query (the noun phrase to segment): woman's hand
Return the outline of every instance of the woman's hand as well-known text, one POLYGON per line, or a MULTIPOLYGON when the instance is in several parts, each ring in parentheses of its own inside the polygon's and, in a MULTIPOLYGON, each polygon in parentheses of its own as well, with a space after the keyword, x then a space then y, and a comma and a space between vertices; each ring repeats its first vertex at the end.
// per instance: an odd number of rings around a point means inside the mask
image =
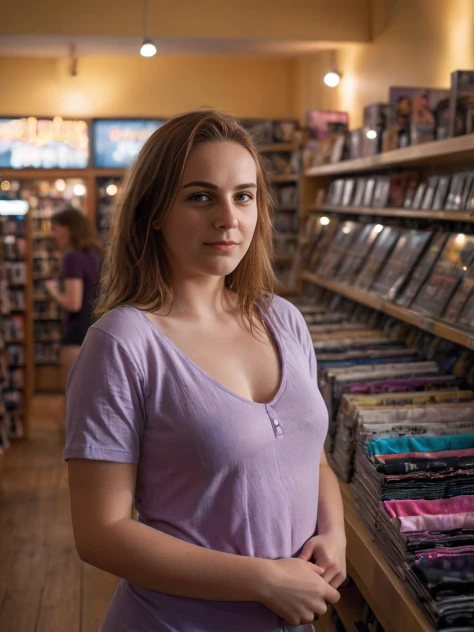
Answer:
POLYGON ((312 537, 304 546, 298 558, 307 562, 314 560, 315 564, 323 570, 322 577, 329 584, 334 588, 338 588, 342 584, 346 577, 346 543, 345 536, 339 535, 324 534, 312 537))
POLYGON ((57 280, 48 280, 44 283, 46 291, 54 298, 58 293, 59 288, 59 284, 57 280))
POLYGON ((321 577, 323 570, 314 564, 296 558, 286 558, 284 559, 267 561, 267 567, 265 571, 262 592, 258 600, 289 624, 295 626, 313 622, 315 615, 322 615, 326 613, 328 603, 335 604, 339 599, 341 595, 321 577))

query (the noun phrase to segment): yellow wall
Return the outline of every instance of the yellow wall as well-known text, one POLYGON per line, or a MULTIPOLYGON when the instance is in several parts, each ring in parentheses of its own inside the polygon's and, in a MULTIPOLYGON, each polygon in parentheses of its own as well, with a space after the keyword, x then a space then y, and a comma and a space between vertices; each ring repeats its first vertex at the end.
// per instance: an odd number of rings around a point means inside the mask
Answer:
POLYGON ((474 0, 372 0, 372 43, 349 45, 338 51, 336 57, 338 66, 344 76, 338 89, 329 89, 321 81, 332 60, 328 53, 319 53, 310 58, 302 58, 299 62, 299 72, 304 78, 304 96, 300 91, 299 112, 302 116, 306 108, 332 108, 349 112, 351 129, 361 126, 364 106, 378 102, 387 102, 390 85, 450 88, 450 72, 461 69, 474 69, 474 0))
POLYGON ((373 42, 366 45, 352 45, 338 53, 338 65, 345 76, 334 96, 335 109, 349 110, 351 127, 355 128, 361 125, 363 107, 368 104, 387 101, 390 85, 450 88, 450 72, 461 69, 474 69, 474 0, 374 0, 373 31, 373 42))
POLYGON ((85 57, 79 60, 78 76, 70 77, 68 59, 0 58, 0 74, 3 88, 0 94, 0 115, 17 115, 34 114, 48 116, 54 115, 91 117, 120 116, 167 116, 202 106, 213 106, 242 117, 289 117, 295 113, 294 62, 288 59, 203 56, 173 56, 144 59, 138 56, 131 57, 85 57))

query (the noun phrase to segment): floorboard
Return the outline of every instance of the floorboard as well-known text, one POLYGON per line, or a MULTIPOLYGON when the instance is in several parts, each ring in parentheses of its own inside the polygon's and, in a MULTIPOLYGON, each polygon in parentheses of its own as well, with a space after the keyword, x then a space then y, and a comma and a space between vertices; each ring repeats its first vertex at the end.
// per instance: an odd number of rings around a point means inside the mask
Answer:
POLYGON ((54 396, 36 396, 33 402, 30 439, 16 442, 4 456, 0 476, 0 632, 97 632, 117 582, 116 578, 82 563, 75 550, 70 515, 66 465, 62 459, 64 432, 59 421, 62 410, 61 398, 54 396))

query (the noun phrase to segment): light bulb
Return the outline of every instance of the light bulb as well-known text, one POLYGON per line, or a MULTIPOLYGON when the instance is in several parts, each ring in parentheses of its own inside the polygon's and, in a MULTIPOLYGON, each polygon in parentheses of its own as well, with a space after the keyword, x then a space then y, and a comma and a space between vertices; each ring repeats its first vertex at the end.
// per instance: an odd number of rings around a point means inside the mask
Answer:
POLYGON ((73 189, 74 194, 77 196, 84 196, 86 192, 86 189, 84 185, 82 184, 76 184, 73 189))
POLYGON ((342 230, 342 231, 344 234, 348 234, 352 231, 351 230, 350 226, 344 226, 342 230))
POLYGON ((325 226, 329 224, 330 223, 330 219, 328 217, 322 216, 324 217, 321 217, 319 221, 320 221, 321 225, 325 226))
POLYGON ((327 73, 326 74, 324 78, 324 82, 327 86, 332 88, 337 86, 340 82, 341 78, 341 75, 336 70, 332 70, 327 73))
POLYGON ((463 266, 462 270, 463 268, 463 271, 467 271, 467 266, 463 266))
POLYGON ((10 182, 7 180, 3 180, 1 183, 0 187, 2 191, 8 191, 10 188, 10 182))
POLYGON ((107 195, 111 196, 115 196, 117 193, 118 189, 116 185, 115 184, 111 184, 107 186, 106 191, 107 195))
POLYGON ((55 187, 58 191, 62 192, 65 191, 66 187, 66 182, 62 179, 57 179, 55 182, 55 187))
POLYGON ((140 50, 140 54, 144 57, 150 57, 154 56, 157 52, 156 46, 154 44, 151 39, 145 38, 142 43, 141 49, 140 50))
POLYGON ((377 138, 377 134, 376 130, 372 129, 371 129, 367 131, 366 135, 367 139, 372 140, 373 140, 377 138))

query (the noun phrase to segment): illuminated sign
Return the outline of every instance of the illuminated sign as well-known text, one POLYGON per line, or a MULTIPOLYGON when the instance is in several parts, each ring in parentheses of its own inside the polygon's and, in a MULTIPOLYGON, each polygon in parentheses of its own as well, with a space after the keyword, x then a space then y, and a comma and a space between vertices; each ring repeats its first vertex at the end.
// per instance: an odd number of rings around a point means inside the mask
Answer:
POLYGON ((163 124, 164 120, 136 120, 119 119, 115 120, 94 120, 94 166, 98 168, 124 168, 129 167, 150 135, 163 124))
POLYGON ((38 119, 34 117, 15 119, 0 119, 0 167, 18 169, 32 168, 43 169, 82 169, 88 167, 89 153, 89 140, 87 122, 80 120, 63 120, 60 116, 52 119, 38 119))

